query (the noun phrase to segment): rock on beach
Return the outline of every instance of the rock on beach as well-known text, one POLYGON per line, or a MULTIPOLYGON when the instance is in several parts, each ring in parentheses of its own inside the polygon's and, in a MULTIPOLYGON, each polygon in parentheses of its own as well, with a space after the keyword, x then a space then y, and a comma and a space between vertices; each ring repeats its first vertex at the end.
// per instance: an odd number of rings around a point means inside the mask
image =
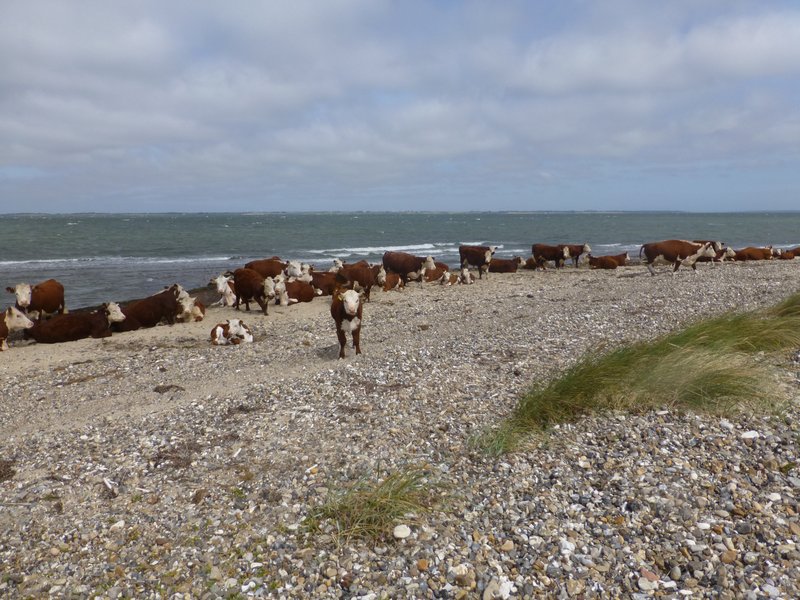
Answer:
POLYGON ((784 381, 793 401, 783 414, 694 414, 664 408, 652 413, 595 415, 553 429, 549 436, 516 453, 494 458, 474 448, 474 436, 507 416, 524 390, 561 372, 587 351, 650 338, 705 316, 772 305, 800 289, 800 262, 777 261, 711 266, 652 277, 639 265, 606 273, 572 268, 491 276, 468 286, 411 285, 401 292, 374 292, 364 311, 361 355, 338 360, 338 345, 326 299, 244 315, 229 308, 210 308, 206 320, 51 346, 14 341, 0 356, 0 597, 227 597, 231 595, 296 598, 385 597, 451 598, 637 597, 661 593, 697 597, 800 597, 800 436, 797 367, 787 354, 784 381), (311 511, 352 483, 420 467, 444 499, 433 512, 401 519, 394 525, 414 524, 407 537, 390 528, 385 539, 336 541, 334 524, 323 520, 313 535, 302 524, 311 511), (208 324, 243 317, 254 332, 255 343, 215 347, 208 342, 208 324))

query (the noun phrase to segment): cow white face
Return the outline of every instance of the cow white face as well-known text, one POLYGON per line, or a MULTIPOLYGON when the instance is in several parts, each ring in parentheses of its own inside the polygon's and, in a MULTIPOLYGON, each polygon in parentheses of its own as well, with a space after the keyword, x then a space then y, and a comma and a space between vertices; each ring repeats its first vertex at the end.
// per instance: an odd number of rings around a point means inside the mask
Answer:
POLYGON ((517 262, 519 268, 520 267, 525 265, 525 260, 520 257, 515 257, 515 261, 517 262))
POLYGON ((289 261, 285 269, 285 273, 288 278, 298 278, 302 273, 302 264, 298 261, 289 261))
POLYGON ((565 259, 567 259, 571 256, 569 248, 566 245, 562 250, 562 254, 565 259))
POLYGON ((333 265, 329 270, 329 272, 337 272, 343 267, 343 263, 341 259, 335 258, 333 260, 333 265))
POLYGON ((734 249, 730 247, 729 247, 727 248, 726 248, 723 256, 726 258, 731 259, 735 257, 736 253, 734 249))
POLYGON ((378 271, 377 275, 376 280, 379 285, 384 285, 386 281, 386 273, 385 269, 383 265, 381 265, 378 271))
POLYGON ((8 292, 14 294, 16 299, 16 305, 24 309, 28 307, 31 302, 32 288, 31 284, 21 283, 12 288, 8 287, 6 288, 8 292))
POLYGON ((449 285, 450 281, 450 274, 447 270, 442 275, 438 282, 443 285, 449 285))
POLYGON ((582 252, 585 253, 590 253, 592 250, 588 243, 585 243, 582 248, 582 252))
POLYGON ((472 284, 472 276, 469 271, 466 267, 461 270, 459 279, 461 284, 472 284))
POLYGON ((422 266, 426 270, 431 270, 435 268, 435 262, 433 257, 431 256, 427 256, 429 257, 426 257, 425 261, 422 266))
POLYGON ((104 305, 104 307, 107 317, 109 323, 117 322, 121 322, 125 320, 125 316, 122 312, 118 304, 114 302, 109 302, 104 305))
MULTIPOLYGON (((194 298, 189 297, 187 293, 187 298, 180 298, 178 301, 180 313, 176 316, 178 320, 187 322, 194 320, 195 308, 196 308, 194 298)), ((199 309, 197 309, 198 313, 199 309)))
POLYGON ((240 319, 228 319, 229 329, 229 336, 238 338, 243 342, 249 343, 253 342, 253 336, 251 331, 248 326, 243 323, 240 319))
POLYGON ((31 328, 34 324, 27 316, 15 307, 9 307, 4 314, 5 325, 9 331, 14 331, 31 328))
POLYGON ((490 247, 490 250, 485 251, 485 255, 484 259, 487 264, 491 261, 494 250, 492 248, 494 247, 490 247))
POLYGON ((221 294, 225 294, 225 293, 228 288, 228 282, 232 280, 232 277, 227 277, 221 274, 216 277, 210 280, 210 283, 215 286, 216 291, 221 294))
POLYGON ((350 316, 356 316, 360 302, 360 295, 354 290, 348 290, 341 294, 340 297, 346 314, 350 316))

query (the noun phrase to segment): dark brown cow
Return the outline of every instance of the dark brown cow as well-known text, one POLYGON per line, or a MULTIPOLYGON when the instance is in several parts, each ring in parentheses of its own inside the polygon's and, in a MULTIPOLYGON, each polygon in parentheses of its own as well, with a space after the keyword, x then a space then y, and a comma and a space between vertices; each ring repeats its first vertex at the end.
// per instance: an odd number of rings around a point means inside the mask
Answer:
POLYGON ((161 292, 143 299, 131 301, 121 308, 125 317, 124 321, 112 324, 112 330, 116 332, 122 332, 154 327, 164 320, 172 326, 181 314, 190 314, 192 301, 187 292, 178 284, 174 284, 161 292))
POLYGON ((58 313, 62 315, 65 311, 64 288, 61 283, 54 279, 49 279, 34 285, 25 283, 17 284, 14 288, 6 287, 7 291, 15 295, 16 299, 16 308, 30 316, 42 320, 46 314, 58 313))
POLYGON ((588 254, 588 263, 591 269, 618 269, 619 264, 615 258, 611 256, 598 256, 596 257, 591 254, 588 254))
POLYGON ((8 307, 2 314, 2 318, 0 318, 0 351, 8 349, 7 340, 8 336, 11 332, 28 329, 34 326, 34 322, 29 319, 25 314, 15 307, 8 307))
POLYGON ((310 302, 318 295, 313 286, 309 283, 299 280, 288 280, 275 283, 274 291, 276 296, 276 302, 282 306, 302 302, 310 302))
POLYGON ((772 248, 773 247, 769 246, 764 248, 754 247, 747 247, 740 250, 736 250, 734 260, 738 262, 739 261, 766 260, 771 260, 774 258, 772 248))
POLYGON ((609 255, 609 257, 613 259, 617 262, 618 266, 626 266, 629 262, 629 257, 628 252, 624 252, 616 255, 609 255))
POLYGON ((561 244, 557 246, 568 250, 568 254, 564 256, 567 258, 573 258, 573 263, 576 268, 579 266, 579 259, 582 254, 591 252, 591 248, 587 243, 582 244, 561 244))
POLYGON ((339 359, 345 358, 346 332, 351 332, 355 354, 361 354, 360 343, 360 332, 362 321, 363 304, 360 296, 356 291, 337 289, 333 295, 330 311, 335 323, 337 336, 340 346, 339 359))
POLYGON ((321 272, 311 271, 311 275, 312 279, 311 284, 316 291, 320 292, 320 295, 328 296, 333 294, 333 293, 336 288, 336 272, 321 272))
POLYGON ((472 266, 477 267, 480 279, 483 273, 488 271, 489 265, 497 246, 459 245, 459 255, 461 268, 472 266))
POLYGON ((519 267, 523 266, 526 262, 520 257, 515 257, 511 259, 497 258, 491 258, 488 270, 494 273, 516 273, 519 267))
POLYGON ((799 254, 794 250, 783 250, 779 256, 777 258, 781 259, 782 260, 792 260, 799 254))
POLYGON ((539 266, 537 263, 535 258, 531 257, 526 260, 524 265, 523 268, 526 269, 531 270, 535 270, 539 268, 539 266))
POLYGON ((569 251, 566 247, 543 244, 532 244, 532 253, 534 261, 539 268, 546 270, 546 261, 553 261, 556 268, 562 267, 566 259, 569 258, 569 251))
POLYGON ((234 271, 233 275, 235 299, 234 303, 234 307, 237 311, 241 302, 245 302, 245 310, 249 312, 249 301, 254 301, 259 305, 264 315, 268 315, 268 301, 275 297, 275 285, 272 278, 263 276, 258 272, 252 269, 246 268, 242 268, 234 271))
POLYGON ((401 252, 386 251, 382 258, 382 263, 387 273, 392 272, 397 273, 405 285, 410 279, 422 282, 423 276, 425 270, 435 268, 434 258, 430 256, 424 258, 401 252))
POLYGON ((800 246, 792 248, 791 248, 787 250, 784 250, 784 252, 788 252, 793 254, 795 256, 800 256, 800 246))
POLYGON ((111 326, 122 323, 126 318, 117 303, 105 303, 99 309, 93 312, 80 312, 58 315, 46 321, 39 322, 22 334, 29 339, 33 339, 39 343, 60 343, 87 338, 104 338, 112 335, 111 326))
POLYGON ((274 278, 281 274, 288 265, 288 263, 274 257, 273 258, 263 259, 252 261, 245 264, 244 268, 253 270, 260 274, 264 278, 274 278))
POLYGON ((651 274, 655 277, 654 263, 674 265, 673 274, 677 271, 681 264, 692 267, 696 272, 696 260, 702 256, 715 257, 715 252, 711 243, 700 244, 684 240, 666 240, 658 242, 646 243, 640 249, 639 258, 644 254, 647 267, 651 274))
POLYGON ((343 265, 336 274, 338 278, 337 281, 347 287, 353 287, 355 283, 363 290, 366 301, 370 302, 370 292, 376 281, 375 272, 371 266, 365 261, 360 261, 357 263, 343 265))

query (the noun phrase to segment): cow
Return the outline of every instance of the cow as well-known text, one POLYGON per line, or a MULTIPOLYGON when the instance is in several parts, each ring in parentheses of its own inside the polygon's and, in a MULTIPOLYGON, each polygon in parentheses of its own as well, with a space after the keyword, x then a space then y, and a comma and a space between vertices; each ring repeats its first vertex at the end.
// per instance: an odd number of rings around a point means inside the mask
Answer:
POLYGON ((707 240, 693 240, 693 243, 700 244, 710 244, 716 253, 724 249, 725 244, 721 241, 707 240))
POLYGON ((234 306, 236 295, 235 297, 233 277, 230 275, 221 274, 209 281, 209 286, 214 287, 221 295, 220 299, 212 306, 234 306))
POLYGON ((55 279, 49 279, 34 285, 23 283, 18 284, 14 287, 6 287, 7 291, 15 295, 16 299, 16 308, 22 312, 41 320, 48 314, 64 314, 65 310, 64 289, 63 285, 55 279))
POLYGON ((440 282, 445 275, 449 275, 449 269, 443 269, 439 267, 435 267, 434 269, 427 269, 424 274, 423 280, 427 283, 436 282, 440 282))
POLYGON ((800 246, 792 248, 785 250, 784 249, 784 254, 788 252, 789 253, 790 253, 794 256, 800 256, 800 246))
POLYGON ((737 261, 767 260, 771 260, 774 258, 772 246, 762 248, 756 247, 748 247, 735 251, 735 256, 733 260, 737 261))
POLYGON ((615 260, 618 266, 626 266, 629 262, 629 257, 628 252, 618 254, 614 255, 607 255, 611 258, 615 260))
POLYGON ((797 250, 783 250, 778 258, 782 260, 792 260, 798 255, 796 251, 797 250))
POLYGON ((398 290, 404 287, 404 282, 398 274, 393 272, 385 273, 384 282, 382 288, 384 292, 392 290, 398 290))
POLYGON ((382 263, 386 271, 397 273, 405 285, 410 279, 422 282, 425 270, 435 268, 434 258, 430 256, 423 258, 402 252, 386 251, 382 258, 382 263))
POLYGON ((363 260, 356 263, 344 265, 340 269, 336 274, 338 282, 344 286, 353 287, 357 284, 364 292, 366 301, 370 302, 370 290, 375 284, 375 272, 368 262, 363 260))
POLYGON ((353 345, 356 355, 361 354, 360 343, 360 331, 362 323, 362 317, 363 305, 360 294, 354 290, 347 290, 337 289, 333 296, 330 311, 335 323, 337 336, 340 348, 338 359, 345 358, 346 333, 350 332, 352 337, 353 345))
POLYGON ((469 269, 465 267, 460 272, 458 278, 458 283, 465 285, 472 284, 475 282, 475 278, 473 274, 469 272, 469 269))
POLYGON ((192 301, 187 292, 178 284, 173 284, 160 292, 149 297, 132 301, 123 306, 121 310, 125 316, 124 320, 112 324, 112 330, 116 332, 122 332, 154 327, 164 320, 172 326, 179 317, 187 320, 192 310, 192 301))
POLYGON ((529 270, 535 270, 540 267, 539 266, 535 258, 531 257, 526 260, 524 265, 523 268, 529 270))
POLYGON ((184 310, 176 319, 179 322, 199 322, 204 319, 206 311, 206 307, 201 301, 196 298, 189 298, 190 301, 184 310))
POLYGON ((714 257, 702 256, 697 259, 697 262, 711 262, 712 266, 717 263, 721 263, 728 259, 732 260, 735 259, 735 249, 728 247, 716 251, 715 255, 714 257))
POLYGON ((479 278, 482 278, 483 273, 487 271, 497 246, 467 245, 459 245, 459 263, 462 268, 471 266, 475 266, 478 270, 479 278))
POLYGON ((258 272, 263 278, 274 278, 281 274, 283 274, 288 265, 287 263, 282 261, 276 257, 265 259, 261 259, 249 262, 245 264, 244 268, 258 272))
POLYGON ((274 291, 276 298, 276 302, 282 306, 302 302, 311 302, 318 294, 312 285, 306 282, 297 280, 291 281, 282 281, 275 284, 274 291))
POLYGON ((312 271, 311 274, 312 279, 311 283, 318 295, 322 295, 327 296, 332 295, 337 285, 336 280, 336 272, 316 272, 312 271))
POLYGON ((640 249, 639 254, 640 260, 644 254, 648 270, 655 277, 654 263, 674 265, 673 274, 677 271, 680 265, 689 266, 696 272, 696 262, 699 257, 704 256, 714 257, 716 253, 710 242, 699 244, 684 240, 666 240, 657 242, 645 243, 640 249))
POLYGON ((29 329, 34 326, 34 322, 29 319, 25 314, 15 307, 9 307, 3 312, 3 316, 0 320, 0 352, 8 349, 7 339, 10 333, 16 331, 29 329))
POLYGON ((618 269, 619 264, 615 258, 611 256, 599 256, 595 257, 590 252, 587 256, 589 265, 591 269, 618 269))
POLYGON ((24 331, 24 338, 33 339, 39 343, 60 343, 87 338, 104 338, 112 335, 111 326, 122 323, 127 319, 117 303, 112 302, 104 304, 94 312, 80 312, 58 315, 46 321, 40 321, 31 328, 24 331))
POLYGON ((328 272, 338 272, 338 270, 342 268, 343 264, 344 264, 342 260, 338 258, 334 258, 332 262, 334 263, 332 265, 328 272))
POLYGON ((532 244, 532 253, 534 261, 539 268, 546 270, 546 261, 553 261, 556 268, 562 267, 566 259, 570 257, 569 249, 564 246, 541 244, 532 244))
POLYGON ((579 265, 579 261, 580 257, 583 253, 587 254, 591 252, 591 248, 587 243, 582 244, 561 244, 557 246, 565 248, 568 250, 568 254, 565 254, 565 258, 572 258, 574 266, 577 268, 579 265))
POLYGON ((511 259, 492 258, 489 264, 488 272, 499 273, 516 273, 519 267, 523 266, 526 262, 520 257, 515 257, 511 259))
POLYGON ((264 315, 268 315, 268 301, 275 297, 275 284, 272 278, 263 276, 258 272, 252 269, 246 268, 235 269, 233 274, 235 301, 233 306, 237 311, 242 301, 245 303, 245 310, 250 311, 249 304, 251 300, 256 302, 260 307, 264 315))
POLYGON ((212 345, 237 345, 243 343, 251 343, 254 339, 250 328, 238 318, 226 320, 224 323, 219 323, 212 328, 210 335, 210 340, 212 345))

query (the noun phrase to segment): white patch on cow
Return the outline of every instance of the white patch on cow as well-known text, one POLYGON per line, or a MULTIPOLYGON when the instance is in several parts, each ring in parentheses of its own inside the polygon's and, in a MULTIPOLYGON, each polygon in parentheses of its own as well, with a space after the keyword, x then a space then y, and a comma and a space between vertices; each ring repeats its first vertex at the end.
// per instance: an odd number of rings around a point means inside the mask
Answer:
POLYGON ((470 273, 468 268, 464 267, 461 271, 459 277, 459 284, 472 284, 474 281, 474 276, 470 273))
POLYGON ((341 259, 335 258, 333 260, 333 265, 329 270, 329 272, 338 272, 343 266, 343 262, 341 259))
POLYGON ((31 303, 32 289, 32 285, 25 283, 14 285, 13 291, 15 298, 16 304, 23 309, 28 307, 31 303))
POLYGON ((355 290, 346 290, 340 297, 342 301, 344 310, 347 315, 352 316, 356 315, 358 310, 361 299, 360 295, 355 290))
POLYGON ((571 257, 570 251, 568 247, 567 246, 564 246, 563 250, 562 248, 562 254, 565 260, 571 257))
POLYGON ((229 327, 229 335, 232 337, 238 337, 242 342, 251 343, 254 339, 249 327, 243 323, 240 319, 228 319, 229 327))
POLYGON ((726 248, 724 253, 721 258, 722 261, 726 258, 730 259, 735 258, 736 253, 734 249, 730 247, 726 248))
POLYGON ((433 257, 431 256, 427 256, 422 266, 425 270, 431 270, 435 268, 435 262, 433 257))
POLYGON ((488 246, 489 250, 492 256, 496 251, 497 247, 498 246, 488 246))
POLYGON ((447 270, 442 275, 437 281, 442 285, 450 285, 450 274, 447 270))
POLYGON ((16 308, 14 307, 10 307, 5 311, 3 319, 6 327, 9 331, 15 331, 32 328, 34 323, 30 318, 16 308))
POLYGON ((485 252, 485 254, 484 259, 487 264, 491 262, 492 257, 493 253, 492 247, 490 247, 490 249, 485 252))
POLYGON ((125 316, 121 310, 118 304, 114 302, 109 302, 104 305, 105 310, 107 317, 108 323, 121 322, 125 320, 125 316))
POLYGON ((193 320, 193 315, 195 308, 195 304, 194 299, 188 296, 185 298, 181 298, 177 301, 180 307, 180 312, 177 316, 176 319, 183 322, 187 322, 193 320))
POLYGON ((210 283, 214 285, 216 290, 221 296, 220 300, 219 300, 211 306, 233 306, 235 302, 235 294, 230 284, 233 280, 233 278, 221 274, 218 276, 210 280, 210 283))
POLYGON ((589 254, 592 250, 588 243, 586 243, 583 245, 582 252, 585 253, 589 254))
POLYGON ((376 280, 378 284, 382 286, 385 284, 386 280, 386 273, 385 269, 383 265, 381 265, 377 273, 376 280))
POLYGON ((340 330, 346 333, 351 333, 359 328, 360 324, 360 320, 357 316, 351 319, 352 320, 343 319, 341 325, 340 330))
POLYGON ((286 289, 285 282, 282 280, 274 284, 274 288, 273 297, 277 297, 278 303, 282 306, 288 306, 289 300, 288 293, 286 289))
MULTIPOLYGON (((263 287, 267 300, 274 299, 276 296, 276 286, 275 282, 273 278, 267 277, 264 281, 264 285, 263 287)), ((285 284, 281 282, 284 287, 285 291, 285 284)))

